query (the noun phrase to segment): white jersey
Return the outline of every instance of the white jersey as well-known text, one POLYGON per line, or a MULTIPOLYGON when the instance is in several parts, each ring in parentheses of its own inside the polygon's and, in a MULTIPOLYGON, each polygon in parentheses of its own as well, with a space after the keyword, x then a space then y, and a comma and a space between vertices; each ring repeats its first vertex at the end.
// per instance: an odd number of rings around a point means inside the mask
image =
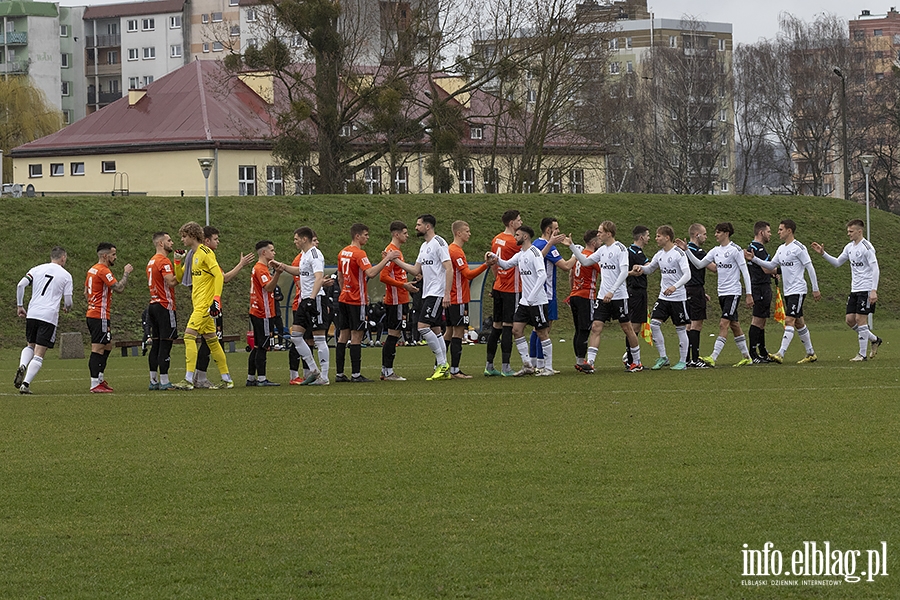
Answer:
POLYGON ((449 247, 442 237, 436 235, 429 241, 423 243, 415 263, 421 264, 422 274, 422 297, 436 297, 443 298, 446 291, 446 274, 444 261, 450 261, 449 247))
POLYGON ((877 291, 880 272, 874 248, 868 240, 862 239, 859 243, 849 242, 838 257, 832 257, 827 252, 822 255, 828 262, 837 268, 849 260, 851 268, 851 292, 860 292, 877 291))
POLYGON ((597 299, 603 299, 608 293, 612 293, 612 300, 628 299, 628 292, 625 283, 629 270, 628 249, 621 243, 617 241, 610 245, 603 245, 587 257, 573 249, 573 253, 581 264, 587 265, 597 264, 601 276, 601 280, 597 295, 597 299), (584 260, 578 257, 583 256, 584 260))
POLYGON ((24 288, 31 284, 32 294, 27 309, 27 319, 34 319, 57 325, 61 300, 65 297, 67 308, 72 306, 73 283, 71 275, 60 265, 50 262, 32 268, 19 283, 17 291, 17 301, 19 305, 23 305, 24 299, 24 288))
MULTIPOLYGON (((313 247, 303 253, 298 266, 299 270, 300 284, 300 299, 312 298, 312 292, 315 281, 315 273, 324 273, 324 258, 321 252, 317 248, 313 247)), ((317 295, 321 297, 325 295, 324 289, 321 286, 317 295)))
POLYGON ((507 261, 500 259, 498 265, 503 269, 517 267, 522 287, 522 292, 519 304, 526 306, 537 306, 548 304, 547 296, 544 290, 544 285, 547 278, 544 257, 538 248, 532 245, 514 255, 507 261))
POLYGON ((660 269, 661 277, 659 299, 676 302, 687 300, 687 294, 684 285, 691 279, 690 267, 686 253, 674 245, 669 251, 659 250, 650 262, 643 266, 643 273, 648 274, 660 269), (673 295, 666 296, 663 292, 670 287, 675 287, 673 295))
POLYGON ((780 245, 771 261, 763 261, 754 255, 753 262, 758 265, 768 269, 781 268, 784 294, 786 296, 807 294, 808 288, 803 272, 808 270, 813 291, 819 291, 816 275, 810 256, 805 246, 795 239, 792 243, 780 245))
POLYGON ((742 248, 732 241, 727 245, 723 246, 719 245, 711 249, 701 261, 691 254, 689 258, 696 268, 705 268, 708 264, 715 263, 717 267, 717 291, 719 296, 733 296, 742 294, 741 278, 743 275, 745 288, 750 294, 751 286, 749 272, 742 248))

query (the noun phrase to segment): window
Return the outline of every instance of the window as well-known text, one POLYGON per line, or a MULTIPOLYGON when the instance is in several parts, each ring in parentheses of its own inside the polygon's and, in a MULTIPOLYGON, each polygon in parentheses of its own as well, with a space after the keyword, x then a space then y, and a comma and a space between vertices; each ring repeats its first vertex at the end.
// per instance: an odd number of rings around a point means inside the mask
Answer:
POLYGON ((618 62, 611 62, 609 66, 609 73, 612 74, 619 74, 620 72, 620 63, 618 62))
POLYGON ((724 39, 718 39, 718 51, 725 51, 726 49, 726 40, 724 39))
POLYGON ((720 110, 719 120, 722 122, 727 122, 727 112, 724 108, 720 110))
POLYGON ((116 173, 116 161, 101 161, 101 173, 116 173))
POLYGON ((475 140, 482 140, 484 131, 482 126, 470 126, 470 139, 475 140))
POLYGON ((883 34, 883 30, 881 29, 874 29, 873 32, 873 36, 877 37, 881 37, 883 34))
POLYGON ((131 61, 135 61, 139 59, 139 49, 137 48, 129 48, 128 51, 128 60, 131 61))
POLYGON ((625 40, 625 45, 626 49, 632 49, 633 47, 633 38, 631 37, 626 37, 625 40))
POLYGON ((71 95, 71 82, 67 81, 61 81, 61 95, 66 97, 71 95))
POLYGON ((142 31, 151 31, 155 30, 155 18, 145 18, 141 20, 141 27, 142 31))
POLYGON ((137 32, 138 30, 138 20, 134 19, 131 19, 127 21, 127 32, 137 32))
POLYGON ((630 74, 634 73, 633 62, 631 61, 627 61, 626 64, 626 73, 630 74))
POLYGON ((880 73, 875 73, 875 79, 878 80, 883 80, 885 76, 886 75, 882 72, 878 72, 880 73))
POLYGON ((673 108, 671 109, 670 110, 670 117, 672 120, 676 120, 678 119, 678 115, 676 110, 677 109, 673 108))
POLYGON ((174 16, 170 16, 169 21, 169 29, 182 29, 182 15, 176 15, 174 16))
POLYGON ((879 50, 876 50, 874 53, 874 58, 877 59, 883 59, 884 57, 884 52, 879 50))
POLYGON ((824 183, 823 186, 823 194, 826 196, 830 196, 833 192, 833 185, 830 183, 824 183))
POLYGON ((38 178, 42 177, 42 164, 29 164, 29 178, 38 178))
POLYGON ((240 35, 240 27, 236 25, 230 28, 230 34, 232 37, 236 37, 240 35))
POLYGON ((403 166, 396 169, 394 175, 394 182, 396 193, 409 193, 408 184, 408 167, 403 166))
POLYGON ((255 9, 247 9, 246 14, 246 21, 249 22, 255 22, 257 19, 257 13, 255 9))
POLYGON ((343 124, 339 133, 340 137, 351 137, 353 130, 352 124, 343 124))
POLYGON ((440 167, 436 175, 433 180, 433 192, 441 194, 450 193, 451 189, 452 181, 449 168, 447 167, 440 167))
POLYGON ((618 50, 619 48, 619 41, 617 37, 613 37, 615 38, 611 38, 608 42, 608 48, 611 50, 618 50))
POLYGON ((365 168, 364 173, 364 184, 366 187, 366 193, 371 194, 380 194, 382 185, 381 180, 381 166, 370 166, 365 168))
POLYGON ((109 82, 109 86, 110 90, 108 90, 112 93, 119 93, 119 83, 120 83, 118 79, 114 79, 109 82))
POLYGON ((727 192, 729 191, 729 187, 728 182, 727 180, 724 180, 720 182, 720 192, 727 192))
POLYGON ((143 60, 150 60, 155 59, 156 56, 155 47, 143 47, 143 60))
POLYGON ((129 80, 129 89, 138 89, 140 86, 140 81, 139 77, 130 77, 129 80))
POLYGON ((63 109, 62 114, 63 112, 63 117, 64 125, 68 125, 72 123, 73 119, 73 111, 69 109, 63 109))
POLYGON ((85 173, 85 167, 84 162, 71 162, 70 165, 70 174, 73 176, 83 176, 85 173))
POLYGON ((727 132, 723 132, 721 139, 721 145, 723 146, 727 146, 728 144, 728 136, 727 132))
POLYGON ((111 51, 113 50, 107 52, 107 64, 112 65, 120 64, 118 51, 111 51))
POLYGON ((860 30, 855 30, 853 33, 853 37, 855 41, 862 41, 864 38, 864 31, 860 30))
POLYGON ((547 169, 546 175, 547 177, 547 189, 548 193, 562 193, 561 182, 561 172, 557 169, 547 169))
POLYGON ((170 45, 170 57, 174 58, 178 58, 182 57, 182 47, 180 44, 170 45))
POLYGON ((677 37, 675 36, 669 36, 669 47, 672 48, 676 48, 677 46, 677 37))
POLYGON ((229 6, 238 6, 239 2, 239 0, 229 0, 229 6))
POLYGON ((497 168, 485 168, 483 173, 485 192, 488 193, 499 193, 499 172, 497 168))
POLYGON ((535 103, 536 101, 536 91, 530 89, 526 91, 526 102, 529 103, 535 103))
POLYGON ((146 87, 150 85, 154 81, 154 77, 152 76, 144 76, 143 79, 143 87, 146 87))
POLYGON ((250 48, 257 49, 258 47, 258 40, 255 38, 249 38, 247 41, 247 46, 250 48))
POLYGON ((523 193, 538 193, 538 188, 537 173, 533 170, 525 170, 522 174, 522 189, 523 193))
POLYGON ((256 196, 256 166, 238 166, 238 177, 239 195, 244 196, 256 196))
POLYGON ((210 47, 209 43, 203 43, 202 46, 202 52, 206 53, 210 52, 210 47))
POLYGON ((464 168, 459 170, 459 193, 474 193, 474 168, 464 168))
POLYGON ((728 158, 726 155, 722 155, 720 163, 721 167, 726 168, 728 167, 728 158))
POLYGON ((284 190, 283 179, 281 166, 266 166, 267 195, 284 195, 284 190))
POLYGON ((570 171, 569 178, 570 193, 580 194, 584 194, 584 176, 583 169, 574 169, 570 171))
POLYGON ((64 163, 50 163, 50 177, 60 177, 64 176, 64 163))
POLYGON ((214 22, 222 22, 223 18, 222 12, 214 12, 212 13, 211 14, 211 21, 214 22))
POLYGON ((202 24, 206 24, 209 23, 209 15, 204 13, 204 14, 201 15, 201 22, 202 24))
POLYGON ((62 53, 61 56, 61 68, 69 68, 70 66, 70 55, 66 53, 62 53))
POLYGON ((65 24, 61 24, 60 27, 60 37, 69 37, 69 26, 65 24))
POLYGON ((212 48, 213 52, 219 52, 223 50, 223 46, 222 42, 214 41, 212 45, 212 48))

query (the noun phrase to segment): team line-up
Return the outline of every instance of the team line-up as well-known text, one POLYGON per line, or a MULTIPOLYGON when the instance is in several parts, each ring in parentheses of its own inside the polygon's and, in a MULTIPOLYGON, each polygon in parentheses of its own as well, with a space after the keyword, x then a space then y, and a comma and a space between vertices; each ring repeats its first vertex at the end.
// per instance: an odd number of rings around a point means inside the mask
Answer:
MULTIPOLYGON (((382 348, 381 380, 404 381, 393 369, 395 352, 408 318, 411 294, 422 293, 416 328, 433 353, 436 367, 428 380, 472 378, 459 369, 464 335, 468 327, 469 282, 487 269, 494 270, 492 327, 486 341, 485 376, 555 376, 550 328, 557 315, 557 271, 570 271, 571 293, 567 299, 574 319, 576 371, 592 375, 604 324, 616 320, 625 334, 626 352, 622 359, 628 372, 643 371, 639 335, 648 318, 647 275, 660 271, 660 295, 648 315, 652 342, 659 355, 651 370, 715 367, 730 330, 742 358, 735 366, 782 361, 795 335, 806 349, 800 364, 818 360, 803 315, 808 276, 814 300, 820 299, 815 269, 807 248, 795 238, 797 223, 785 218, 776 229, 782 244, 771 257, 765 247, 771 237, 770 223, 756 222, 753 241, 745 249, 734 243, 732 223, 718 223, 714 235, 718 245, 707 252, 702 249, 708 233, 702 224, 689 226, 689 243, 677 238, 671 226, 658 226, 655 238, 659 251, 649 260, 644 252, 651 230, 642 224, 633 228, 630 247, 616 240, 617 226, 609 220, 583 234, 583 246, 561 233, 555 217, 542 219, 539 237, 515 209, 501 216, 504 231, 495 236, 481 266, 470 268, 463 247, 471 236, 467 222, 452 222, 453 244, 436 234, 436 217, 425 213, 416 219, 415 234, 423 239, 416 261, 405 263, 401 248, 411 235, 403 221, 390 223, 391 240, 375 265, 366 256, 370 228, 358 222, 350 227, 351 242, 337 256, 340 295, 334 309, 326 299, 325 261, 315 232, 305 225, 294 232, 294 244, 300 252, 291 264, 276 261, 273 241, 259 240, 251 276, 249 317, 255 343, 249 355, 247 387, 279 386, 266 377, 267 354, 276 327, 275 289, 281 272, 295 279, 291 333, 290 384, 330 385, 331 358, 326 333, 333 318, 337 332, 334 382, 371 382, 361 373, 362 341, 367 326, 368 280, 378 276, 385 285, 387 339, 382 348), (707 317, 706 270, 715 272, 721 315, 718 334, 711 355, 700 357, 700 328, 707 317), (764 326, 772 311, 772 280, 782 279, 785 325, 779 350, 768 352, 764 326), (670 362, 661 325, 670 318, 678 336, 679 360, 670 362), (753 314, 748 341, 737 318, 742 298, 753 314), (514 346, 521 357, 521 369, 510 366, 514 346), (572 257, 564 259, 557 246, 568 246, 572 257), (344 374, 347 350, 350 356, 350 376, 344 374), (499 370, 495 363, 498 347, 502 356, 499 370), (524 335, 527 326, 533 328, 530 341, 524 335)), ((249 253, 227 274, 216 261, 219 231, 190 221, 177 232, 186 250, 174 252, 174 242, 166 231, 152 236, 156 251, 146 268, 150 299, 147 315, 152 343, 149 354, 150 390, 192 390, 196 388, 233 388, 221 337, 223 285, 254 260, 249 253), (168 375, 172 343, 178 336, 174 290, 179 284, 190 287, 193 309, 184 332, 186 371, 182 382, 171 383, 168 375), (223 380, 213 386, 205 376, 212 358, 223 380)), ((28 394, 48 348, 54 347, 59 311, 72 308, 73 282, 65 267, 67 255, 62 247, 53 247, 50 262, 30 269, 17 286, 17 314, 26 319, 26 340, 14 382, 21 394, 28 394), (25 309, 25 294, 30 285, 31 297, 25 309)), ((875 252, 859 219, 847 223, 848 243, 836 258, 815 241, 810 246, 836 268, 849 261, 852 283, 846 309, 847 325, 856 332, 859 346, 854 363, 875 357, 882 340, 869 329, 868 317, 876 307, 879 270, 875 252)), ((104 375, 111 350, 110 308, 113 292, 122 292, 134 267, 127 263, 119 280, 111 273, 117 259, 115 244, 104 242, 97 247, 98 262, 88 270, 84 286, 92 353, 88 361, 91 393, 112 393, 104 375)))

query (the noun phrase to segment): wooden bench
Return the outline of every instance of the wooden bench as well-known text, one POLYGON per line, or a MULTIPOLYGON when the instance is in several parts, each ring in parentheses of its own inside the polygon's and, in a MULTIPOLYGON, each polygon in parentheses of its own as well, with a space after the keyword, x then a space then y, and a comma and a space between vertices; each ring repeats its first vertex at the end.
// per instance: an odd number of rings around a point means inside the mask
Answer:
MULTIPOLYGON (((116 348, 121 348, 122 356, 127 358, 130 347, 132 356, 139 356, 143 344, 143 340, 126 340, 122 341, 116 341, 114 344, 116 348)), ((226 335, 221 339, 227 344, 226 351, 233 353, 236 351, 236 343, 244 338, 240 335, 226 335)), ((183 338, 174 339, 173 344, 184 344, 183 338)))

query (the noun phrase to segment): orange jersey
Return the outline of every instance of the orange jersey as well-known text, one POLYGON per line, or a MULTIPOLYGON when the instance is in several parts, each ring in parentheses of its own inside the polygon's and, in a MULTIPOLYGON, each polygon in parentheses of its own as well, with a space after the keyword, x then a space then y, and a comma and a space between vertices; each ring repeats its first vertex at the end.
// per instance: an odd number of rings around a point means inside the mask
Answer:
POLYGON ((88 301, 88 307, 86 315, 88 318, 109 319, 111 315, 109 311, 113 286, 118 282, 107 266, 99 263, 89 269, 85 282, 85 287, 87 291, 88 301))
MULTIPOLYGON (((518 269, 514 267, 507 269, 502 269, 498 267, 496 270, 496 277, 493 288, 494 289, 501 292, 510 292, 517 293, 521 291, 518 269)), ((493 239, 491 246, 491 251, 498 255, 503 260, 510 260, 520 249, 513 235, 502 232, 493 239)))
POLYGON ((488 267, 487 262, 474 269, 470 269, 463 249, 455 243, 451 243, 448 248, 453 268, 452 284, 450 300, 451 304, 467 304, 470 300, 470 288, 469 281, 473 279, 485 271, 488 267))
MULTIPOLYGON (((599 265, 584 266, 580 262, 576 261, 571 272, 571 291, 570 296, 582 297, 592 299, 596 296, 597 291, 596 282, 599 271, 599 265)), ((593 251, 586 249, 582 249, 582 255, 587 256, 593 255, 593 251)))
POLYGON ((265 289, 264 286, 270 283, 273 277, 270 273, 269 268, 265 265, 258 262, 253 267, 251 277, 250 300, 250 315, 260 318, 270 318, 275 316, 275 303, 273 294, 265 289))
POLYGON ((171 261, 165 255, 159 254, 155 254, 150 260, 147 266, 147 273, 150 296, 150 304, 157 303, 163 307, 171 310, 175 310, 175 303, 174 290, 166 284, 165 275, 175 275, 171 261))
MULTIPOLYGON (((294 295, 292 303, 292 310, 296 312, 299 308, 300 296, 300 274, 293 276, 294 284, 294 295)), ((300 261, 303 254, 302 252, 297 254, 291 265, 295 267, 299 268, 300 261)))
POLYGON ((338 302, 354 305, 368 305, 366 270, 370 268, 371 264, 364 250, 350 244, 340 252, 338 259, 338 267, 342 276, 342 287, 338 302))
MULTIPOLYGON (((406 270, 390 261, 380 273, 380 281, 385 284, 385 291, 384 304, 391 306, 406 304, 410 301, 409 293, 403 286, 408 282, 406 270)), ((390 242, 384 252, 396 251, 400 252, 400 248, 390 242)), ((398 260, 403 260, 402 251, 398 260)))

